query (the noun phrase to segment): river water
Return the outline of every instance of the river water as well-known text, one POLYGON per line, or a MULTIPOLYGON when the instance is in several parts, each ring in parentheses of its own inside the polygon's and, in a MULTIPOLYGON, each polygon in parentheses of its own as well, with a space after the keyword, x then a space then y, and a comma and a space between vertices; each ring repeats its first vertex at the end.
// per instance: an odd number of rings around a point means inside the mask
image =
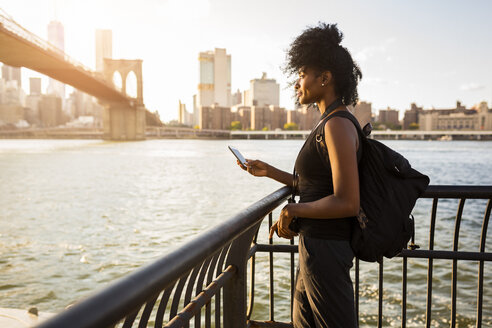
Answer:
MULTIPOLYGON (((226 145, 235 145, 247 158, 259 158, 290 172, 303 140, 152 140, 125 143, 88 140, 0 140, 0 307, 27 308, 34 305, 43 312, 57 312, 141 266, 157 259, 202 231, 219 223, 280 187, 278 183, 265 178, 254 178, 238 168, 226 145)), ((406 156, 416 169, 430 176, 431 184, 492 185, 492 142, 452 141, 384 141, 388 145, 406 156)), ((465 327, 474 323, 478 263, 460 261, 458 279, 458 322, 465 327)), ((420 327, 425 317, 426 260, 409 260, 408 327, 420 327)), ((433 326, 448 325, 450 316, 451 261, 436 261, 433 300, 433 326)), ((385 326, 399 325, 401 296, 401 259, 385 261, 385 326)), ((460 250, 477 251, 486 201, 470 201, 466 203, 460 238, 460 250)), ((361 282, 363 326, 374 326, 377 313, 377 301, 368 300, 377 294, 377 265, 362 264, 361 282)), ((436 248, 450 250, 457 201, 445 200, 439 203, 436 248)), ((427 244, 431 201, 419 200, 415 212, 417 220, 417 242, 425 248, 427 244)), ((266 282, 266 272, 260 264, 257 269, 259 287, 254 316, 265 321, 268 317, 268 297, 261 285, 266 282)), ((486 281, 484 295, 484 324, 492 327, 492 264, 485 264, 486 281)), ((288 320, 288 289, 279 292, 277 319, 288 320)), ((267 231, 262 228, 259 239, 265 242, 267 231)), ((287 259, 277 263, 281 268, 289 263, 287 259)))

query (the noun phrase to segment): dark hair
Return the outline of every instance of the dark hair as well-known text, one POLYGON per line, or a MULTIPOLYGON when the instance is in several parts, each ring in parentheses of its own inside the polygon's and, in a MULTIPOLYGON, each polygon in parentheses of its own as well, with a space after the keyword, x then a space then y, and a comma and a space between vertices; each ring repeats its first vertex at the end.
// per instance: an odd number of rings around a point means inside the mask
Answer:
POLYGON ((308 28, 291 43, 290 48, 287 52, 287 62, 283 70, 290 76, 298 74, 300 69, 306 67, 314 69, 319 72, 330 71, 334 79, 335 87, 335 91, 341 98, 344 105, 356 105, 358 98, 357 86, 359 81, 362 77, 362 73, 358 65, 352 58, 348 50, 340 44, 343 38, 343 34, 338 29, 336 24, 332 24, 318 23, 318 26, 308 28))

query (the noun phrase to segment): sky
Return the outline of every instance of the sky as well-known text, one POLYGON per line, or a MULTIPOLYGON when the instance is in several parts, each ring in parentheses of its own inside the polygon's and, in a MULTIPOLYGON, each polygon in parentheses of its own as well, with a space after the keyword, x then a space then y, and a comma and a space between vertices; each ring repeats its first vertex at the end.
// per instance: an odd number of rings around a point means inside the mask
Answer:
MULTIPOLYGON (((372 103, 373 112, 389 107, 400 110, 401 116, 412 102, 425 108, 454 108, 458 99, 468 108, 484 100, 492 107, 492 1, 422 0, 405 1, 385 0, 323 0, 319 1, 261 0, 238 1, 230 0, 144 0, 140 1, 118 0, 0 0, 0 8, 25 28, 42 38, 47 40, 47 25, 52 20, 58 20, 65 26, 65 52, 88 67, 95 68, 95 29, 109 29, 113 30, 113 59, 143 59, 144 103, 149 110, 159 112, 162 120, 166 122, 177 118, 179 101, 186 103, 188 111, 192 111, 192 97, 197 91, 198 79, 198 53, 224 47, 232 58, 232 91, 248 89, 250 80, 261 77, 263 71, 280 84, 280 106, 290 109, 294 108, 293 92, 288 85, 289 79, 282 71, 288 46, 307 26, 314 26, 319 22, 336 23, 345 36, 342 45, 347 47, 361 68, 364 76, 359 85, 359 100, 372 103)), ((28 92, 28 78, 40 74, 23 69, 23 89, 28 92)), ((43 80, 43 88, 47 88, 47 81, 43 80)))

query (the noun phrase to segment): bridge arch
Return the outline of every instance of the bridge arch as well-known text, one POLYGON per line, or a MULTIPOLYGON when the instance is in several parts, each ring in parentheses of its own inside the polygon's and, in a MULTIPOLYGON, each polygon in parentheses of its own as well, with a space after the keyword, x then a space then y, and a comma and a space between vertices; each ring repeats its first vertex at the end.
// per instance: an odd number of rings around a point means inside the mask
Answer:
POLYGON ((126 80, 126 95, 132 98, 137 98, 138 94, 137 85, 137 78, 135 73, 132 69, 127 75, 126 80))
POLYGON ((114 86, 114 87, 120 91, 124 90, 123 89, 123 82, 122 77, 119 71, 115 71, 112 75, 112 79, 111 79, 114 86))
POLYGON ((104 75, 107 81, 112 81, 114 73, 117 72, 121 75, 122 85, 121 91, 130 97, 135 98, 138 105, 143 105, 143 89, 142 66, 142 60, 138 59, 135 60, 119 59, 118 60, 105 58, 104 61, 104 75), (130 80, 134 78, 132 76, 134 76, 136 80, 136 92, 133 92, 133 90, 128 90, 127 82, 130 74, 130 80))

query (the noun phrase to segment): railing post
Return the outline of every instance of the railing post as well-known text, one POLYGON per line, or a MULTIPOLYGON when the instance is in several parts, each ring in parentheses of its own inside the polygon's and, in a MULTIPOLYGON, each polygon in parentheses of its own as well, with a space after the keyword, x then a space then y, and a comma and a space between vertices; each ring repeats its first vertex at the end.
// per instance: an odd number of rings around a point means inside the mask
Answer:
POLYGON ((229 251, 226 262, 226 266, 233 265, 237 268, 236 273, 232 279, 224 286, 223 307, 223 312, 224 328, 245 328, 247 325, 247 277, 246 273, 247 269, 248 254, 255 234, 261 223, 260 221, 236 239, 233 242, 229 251))

